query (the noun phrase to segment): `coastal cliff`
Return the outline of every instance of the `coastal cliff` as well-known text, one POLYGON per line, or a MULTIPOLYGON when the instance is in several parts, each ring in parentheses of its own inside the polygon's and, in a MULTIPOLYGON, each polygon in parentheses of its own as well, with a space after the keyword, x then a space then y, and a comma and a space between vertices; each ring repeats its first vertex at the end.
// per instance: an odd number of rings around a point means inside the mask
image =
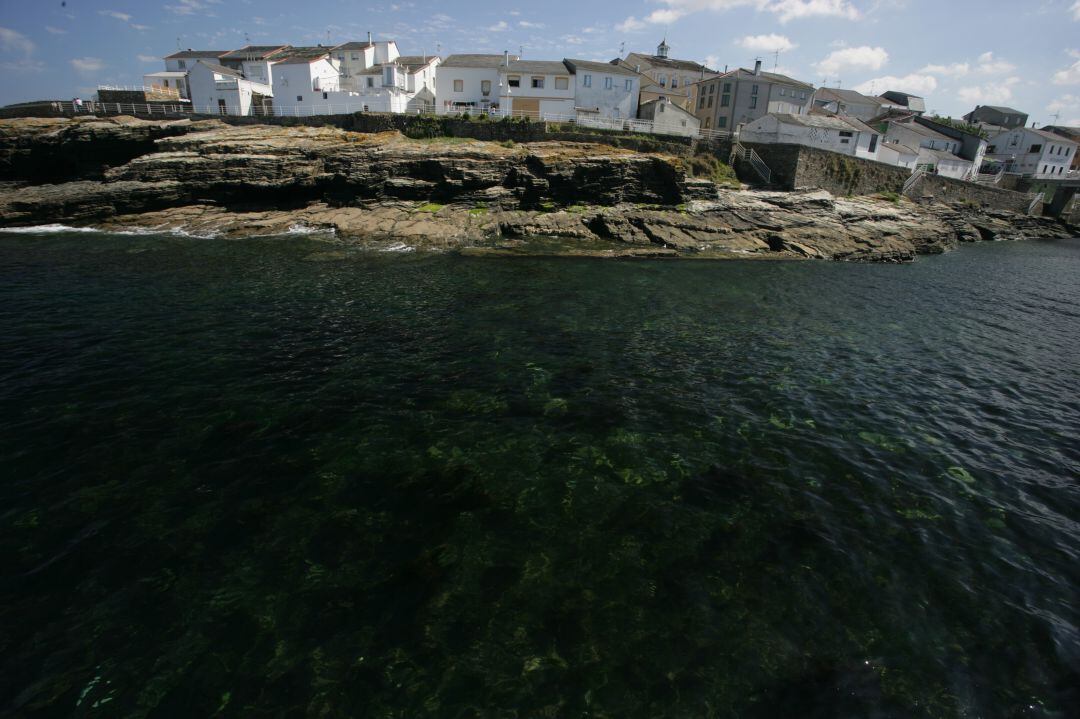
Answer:
POLYGON ((840 198, 824 192, 792 193, 720 189, 710 178, 690 175, 711 163, 586 143, 548 142, 521 144, 449 139, 414 140, 395 133, 359 134, 328 127, 232 126, 216 121, 145 122, 129 118, 0 120, 0 227, 59 223, 108 229, 174 230, 227 237, 274 234, 298 228, 333 231, 338 241, 481 253, 537 251, 605 256, 774 257, 870 261, 909 261, 919 254, 944 252, 965 241, 1066 237, 1075 233, 1055 221, 987 209, 918 204, 872 197, 840 198))

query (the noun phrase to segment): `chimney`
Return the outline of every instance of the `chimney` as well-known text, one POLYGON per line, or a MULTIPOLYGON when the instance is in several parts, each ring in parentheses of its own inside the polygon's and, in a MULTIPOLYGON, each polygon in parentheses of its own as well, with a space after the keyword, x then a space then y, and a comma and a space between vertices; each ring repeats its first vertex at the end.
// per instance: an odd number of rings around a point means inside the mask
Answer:
POLYGON ((508 50, 504 50, 504 65, 505 67, 509 67, 510 62, 509 57, 509 52, 508 50))
POLYGON ((367 36, 367 42, 370 46, 371 45, 373 40, 372 33, 371 31, 368 31, 367 36))
POLYGON ((755 76, 759 76, 761 73, 762 62, 759 58, 755 63, 754 74, 755 76))

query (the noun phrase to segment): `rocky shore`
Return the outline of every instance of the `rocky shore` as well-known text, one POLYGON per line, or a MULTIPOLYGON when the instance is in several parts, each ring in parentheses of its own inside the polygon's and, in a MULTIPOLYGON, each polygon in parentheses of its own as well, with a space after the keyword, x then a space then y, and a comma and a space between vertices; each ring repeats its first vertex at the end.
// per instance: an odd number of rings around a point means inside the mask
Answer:
POLYGON ((455 139, 412 140, 395 133, 359 134, 326 127, 232 126, 216 121, 145 122, 129 118, 0 120, 0 228, 57 223, 114 230, 178 231, 225 238, 275 234, 299 229, 332 232, 336 242, 470 253, 547 253, 600 256, 670 256, 712 258, 812 258, 860 261, 911 261, 917 254, 941 253, 968 241, 1076 236, 1076 231, 1055 221, 981 208, 928 205, 876 197, 834 197, 825 192, 797 193, 720 189, 711 179, 690 177, 692 166, 685 158, 635 152, 598 144, 547 142, 516 145, 455 139))

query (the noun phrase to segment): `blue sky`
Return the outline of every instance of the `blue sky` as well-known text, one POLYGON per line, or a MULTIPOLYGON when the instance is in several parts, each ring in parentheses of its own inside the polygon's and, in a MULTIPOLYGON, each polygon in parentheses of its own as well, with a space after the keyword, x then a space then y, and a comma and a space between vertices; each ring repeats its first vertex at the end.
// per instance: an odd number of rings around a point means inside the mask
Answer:
POLYGON ((929 108, 956 117, 981 104, 1005 104, 1024 110, 1037 122, 1080 125, 1080 0, 648 0, 549 1, 540 4, 418 0, 364 4, 348 0, 85 0, 0 0, 0 103, 91 95, 97 84, 137 84, 145 72, 164 68, 160 57, 178 48, 230 49, 251 43, 325 44, 366 38, 366 33, 397 40, 403 53, 499 52, 523 47, 526 58, 610 59, 625 51, 651 52, 666 34, 674 57, 704 61, 717 68, 751 65, 760 56, 769 70, 778 62, 778 70, 808 82, 879 92, 894 88, 926 96, 929 108))

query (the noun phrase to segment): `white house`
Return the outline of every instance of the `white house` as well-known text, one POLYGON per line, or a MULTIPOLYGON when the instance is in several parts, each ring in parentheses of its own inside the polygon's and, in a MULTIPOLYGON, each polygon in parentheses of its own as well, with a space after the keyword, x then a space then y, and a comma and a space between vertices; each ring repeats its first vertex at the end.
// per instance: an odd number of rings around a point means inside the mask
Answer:
POLYGON ((239 71, 200 60, 187 72, 192 105, 195 111, 244 116, 252 114, 252 105, 261 106, 273 97, 273 89, 268 85, 247 80, 239 71))
POLYGON ((359 96, 363 111, 400 113, 407 112, 432 111, 436 103, 435 90, 438 65, 441 61, 439 57, 411 56, 397 56, 393 61, 375 65, 362 72, 358 72, 350 78, 349 89, 354 89, 359 96))
POLYGON ((575 91, 572 72, 563 61, 531 61, 511 61, 500 66, 498 89, 500 110, 505 114, 536 119, 545 119, 553 117, 574 117, 575 91))
POLYGON ((272 67, 275 61, 294 53, 295 49, 287 45, 275 45, 257 46, 249 45, 223 55, 219 64, 225 67, 239 71, 248 79, 268 85, 272 85, 272 67))
POLYGON ((697 137, 700 127, 700 120, 691 112, 685 109, 680 105, 661 98, 642 103, 639 107, 638 118, 653 123, 653 132, 660 134, 667 134, 697 137))
POLYGON ((399 59, 400 55, 396 42, 392 40, 382 41, 373 41, 370 31, 366 42, 350 42, 339 45, 331 49, 331 55, 340 71, 342 89, 358 91, 365 80, 360 78, 373 67, 393 62, 399 59))
POLYGON ((587 125, 590 120, 637 119, 641 86, 641 74, 619 64, 597 62, 565 58, 564 63, 571 74, 574 87, 574 103, 577 121, 587 125))
POLYGON ((739 138, 741 142, 762 143, 797 144, 870 160, 878 160, 881 133, 853 118, 819 115, 798 115, 771 113, 749 123, 742 128, 739 138))
POLYGON ((902 144, 885 141, 879 146, 879 161, 886 164, 914 170, 918 164, 919 154, 918 150, 912 148, 902 144))
POLYGON ((438 113, 454 113, 470 111, 496 111, 500 109, 499 76, 500 67, 518 60, 517 56, 505 53, 501 55, 461 54, 448 56, 440 65, 436 77, 436 103, 438 113))
POLYGON ((145 74, 143 78, 143 85, 148 91, 160 96, 174 96, 179 99, 189 99, 188 71, 163 71, 145 74))
POLYGON ((963 140, 945 135, 910 119, 887 122, 886 140, 891 143, 896 143, 919 149, 918 166, 926 168, 938 174, 957 179, 965 179, 970 175, 974 167, 973 161, 958 157, 963 145, 963 140))
POLYGON ((275 62, 273 72, 273 91, 275 111, 280 114, 309 114, 313 112, 345 112, 361 110, 359 94, 341 90, 339 69, 331 62, 328 51, 316 57, 303 54, 286 57, 275 62))
POLYGON ((220 59, 230 51, 222 50, 193 50, 189 49, 165 56, 166 71, 173 72, 188 72, 199 60, 204 60, 213 64, 221 64, 220 59))
POLYGON ((1006 163, 1006 171, 1040 179, 1046 179, 1066 176, 1078 149, 1077 143, 1063 136, 1044 130, 1025 127, 1013 129, 991 138, 986 157, 1006 163))

